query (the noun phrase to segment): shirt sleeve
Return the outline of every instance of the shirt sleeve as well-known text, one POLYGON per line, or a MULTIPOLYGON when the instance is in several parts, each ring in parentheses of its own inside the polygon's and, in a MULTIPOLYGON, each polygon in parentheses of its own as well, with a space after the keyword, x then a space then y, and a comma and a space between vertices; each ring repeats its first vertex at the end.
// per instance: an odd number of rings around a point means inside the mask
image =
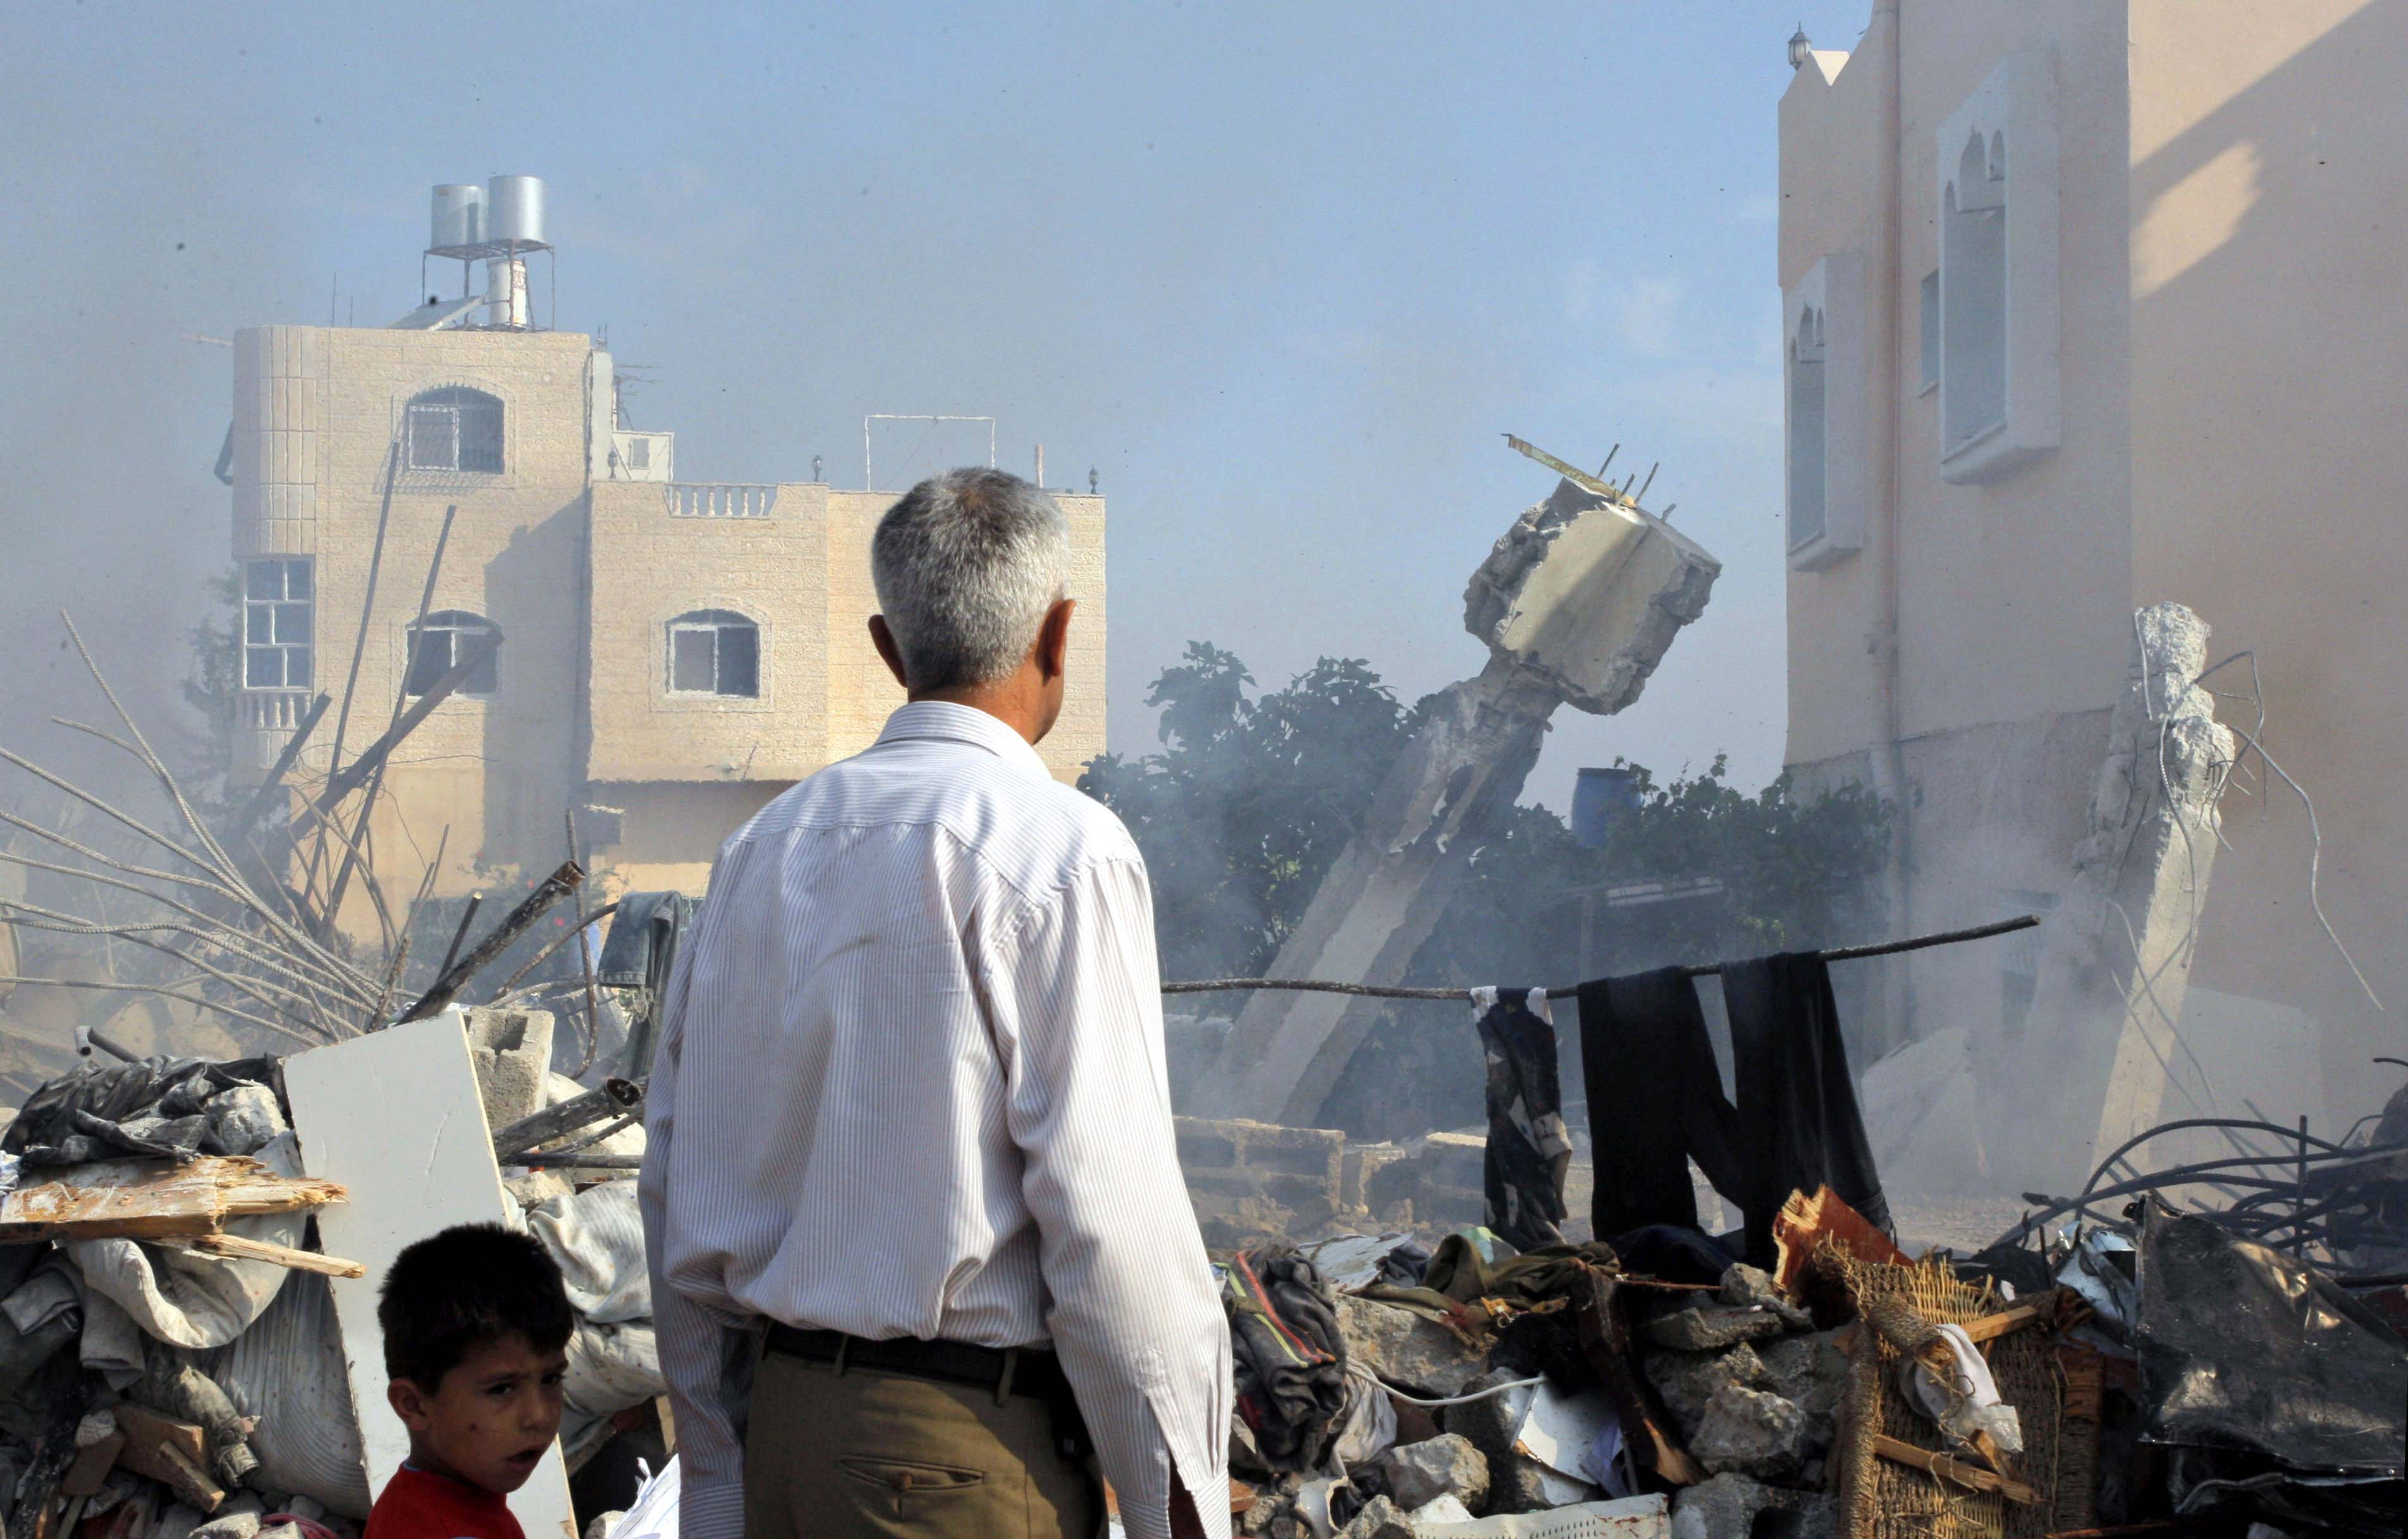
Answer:
POLYGON ((1168 1539, 1172 1474, 1191 1493, 1207 1536, 1227 1535, 1226 1458, 1231 1368, 1226 1322, 1178 1162, 1168 1088, 1150 892, 1141 862, 1131 856, 1088 862, 1057 894, 1029 909, 991 948, 990 997, 1008 1055, 1008 1132, 1024 1155, 1023 1197, 1038 1223, 1052 1337, 1087 1422, 1130 1539, 1168 1539))
POLYGON ((695 947, 691 934, 675 959, 661 1006, 661 1029, 646 1096, 647 1153, 638 1179, 638 1203, 646 1240, 657 1348, 675 1418, 681 1477, 680 1529, 681 1539, 741 1539, 743 1535, 743 1433, 750 1395, 752 1363, 750 1333, 725 1323, 722 1316, 680 1291, 664 1273, 667 1207, 677 1115, 678 1073, 695 947))

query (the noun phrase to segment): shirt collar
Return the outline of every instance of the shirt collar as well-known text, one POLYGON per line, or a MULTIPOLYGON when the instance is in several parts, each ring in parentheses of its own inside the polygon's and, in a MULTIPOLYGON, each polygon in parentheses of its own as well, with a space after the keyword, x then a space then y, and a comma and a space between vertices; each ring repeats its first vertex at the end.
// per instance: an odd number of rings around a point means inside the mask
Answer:
POLYGON ((948 701, 926 700, 908 702, 891 714, 878 740, 879 744, 908 740, 941 740, 973 744, 1034 775, 1050 779, 1052 773, 1034 747, 1014 729, 987 712, 948 701))

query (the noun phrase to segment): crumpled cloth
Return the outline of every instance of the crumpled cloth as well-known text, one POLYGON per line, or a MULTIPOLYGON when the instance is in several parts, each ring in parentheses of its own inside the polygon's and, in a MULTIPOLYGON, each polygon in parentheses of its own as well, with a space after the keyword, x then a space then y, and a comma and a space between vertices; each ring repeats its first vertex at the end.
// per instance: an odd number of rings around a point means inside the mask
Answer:
POLYGON ((1458 1231, 1445 1236, 1432 1256, 1419 1287, 1406 1287, 1380 1282, 1357 1290, 1362 1297, 1414 1308, 1437 1317, 1449 1317, 1482 1298, 1501 1298, 1527 1305, 1562 1294, 1585 1267, 1613 1269, 1618 1259, 1612 1246, 1602 1242, 1553 1245, 1491 1261, 1484 1257, 1470 1237, 1458 1231))
POLYGON ((201 1058, 155 1057, 134 1063, 78 1069, 36 1089, 0 1137, 0 1151, 19 1156, 28 1169, 55 1168, 115 1158, 163 1158, 182 1160, 205 1150, 215 1152, 207 1104, 221 1090, 241 1083, 262 1084, 271 1079, 276 1060, 265 1057, 219 1063, 201 1058))
POLYGON ((561 1435, 563 1445, 573 1456, 606 1433, 608 1418, 668 1391, 659 1362, 655 1331, 650 1320, 620 1324, 580 1322, 568 1344, 564 1396, 566 1402, 561 1435))
MULTIPOLYGON (((294 1273, 274 1262, 197 1256, 124 1238, 66 1242, 64 1249, 79 1270, 87 1289, 130 1317, 148 1334, 178 1347, 200 1350, 226 1345, 256 1321, 294 1273)), ((304 1237, 308 1214, 297 1212, 230 1219, 224 1230, 238 1237, 298 1248, 304 1237)), ((304 1173, 296 1138, 285 1131, 251 1155, 280 1176, 298 1177, 304 1173)))
POLYGON ((1398 1434, 1396 1409, 1385 1386, 1367 1365, 1350 1359, 1345 1365, 1345 1404, 1337 1424, 1332 1454, 1339 1464, 1350 1470, 1368 1463, 1395 1444, 1398 1434))
POLYGON ((307 1495, 339 1516, 365 1519, 371 1504, 359 1431, 328 1279, 316 1273, 295 1272, 254 1324, 204 1367, 242 1415, 260 1418, 249 1445, 261 1462, 256 1482, 265 1489, 307 1495))
POLYGON ((1900 1385, 1911 1402, 1934 1421, 1956 1443, 1969 1446, 1976 1433, 1986 1432, 2010 1455, 2023 1452, 2019 1414, 2014 1407, 2003 1403, 1987 1362, 1960 1324, 1942 1323, 1936 1328, 1956 1360, 1947 1385, 1919 1361, 1910 1357, 1899 1362, 1900 1385))
POLYGON ((602 1324, 649 1319, 652 1313, 649 1268, 634 1181, 610 1181, 540 1204, 527 1215, 527 1230, 543 1244, 560 1268, 569 1301, 584 1319, 602 1324))
POLYGON ((1230 1320, 1236 1409, 1251 1433, 1266 1466, 1275 1471, 1303 1472, 1320 1467, 1346 1401, 1345 1347, 1326 1288, 1313 1265, 1292 1246, 1268 1245, 1239 1252, 1224 1274, 1223 1300, 1230 1320))

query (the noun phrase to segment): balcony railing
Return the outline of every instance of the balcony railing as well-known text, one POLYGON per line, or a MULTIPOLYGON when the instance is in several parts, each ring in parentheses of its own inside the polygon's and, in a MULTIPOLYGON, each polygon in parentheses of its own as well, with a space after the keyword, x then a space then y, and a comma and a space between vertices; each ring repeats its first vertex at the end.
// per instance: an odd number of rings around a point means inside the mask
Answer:
POLYGON ((760 519, 770 517, 780 488, 774 484, 738 483, 671 483, 663 485, 665 504, 669 516, 684 518, 760 519))
POLYGON ((238 725, 246 730, 289 732, 297 727, 313 697, 308 690, 286 690, 245 689, 239 694, 238 725))

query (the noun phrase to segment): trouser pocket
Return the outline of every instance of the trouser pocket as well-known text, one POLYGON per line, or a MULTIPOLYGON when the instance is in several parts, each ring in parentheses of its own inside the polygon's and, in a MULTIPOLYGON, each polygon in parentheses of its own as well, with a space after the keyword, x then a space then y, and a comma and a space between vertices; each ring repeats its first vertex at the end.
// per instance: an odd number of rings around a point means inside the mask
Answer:
POLYGON ((863 1494, 900 1522, 917 1517, 940 1518, 965 1499, 977 1494, 986 1483, 985 1473, 966 1467, 853 1455, 838 1460, 838 1468, 848 1480, 872 1489, 863 1494))

